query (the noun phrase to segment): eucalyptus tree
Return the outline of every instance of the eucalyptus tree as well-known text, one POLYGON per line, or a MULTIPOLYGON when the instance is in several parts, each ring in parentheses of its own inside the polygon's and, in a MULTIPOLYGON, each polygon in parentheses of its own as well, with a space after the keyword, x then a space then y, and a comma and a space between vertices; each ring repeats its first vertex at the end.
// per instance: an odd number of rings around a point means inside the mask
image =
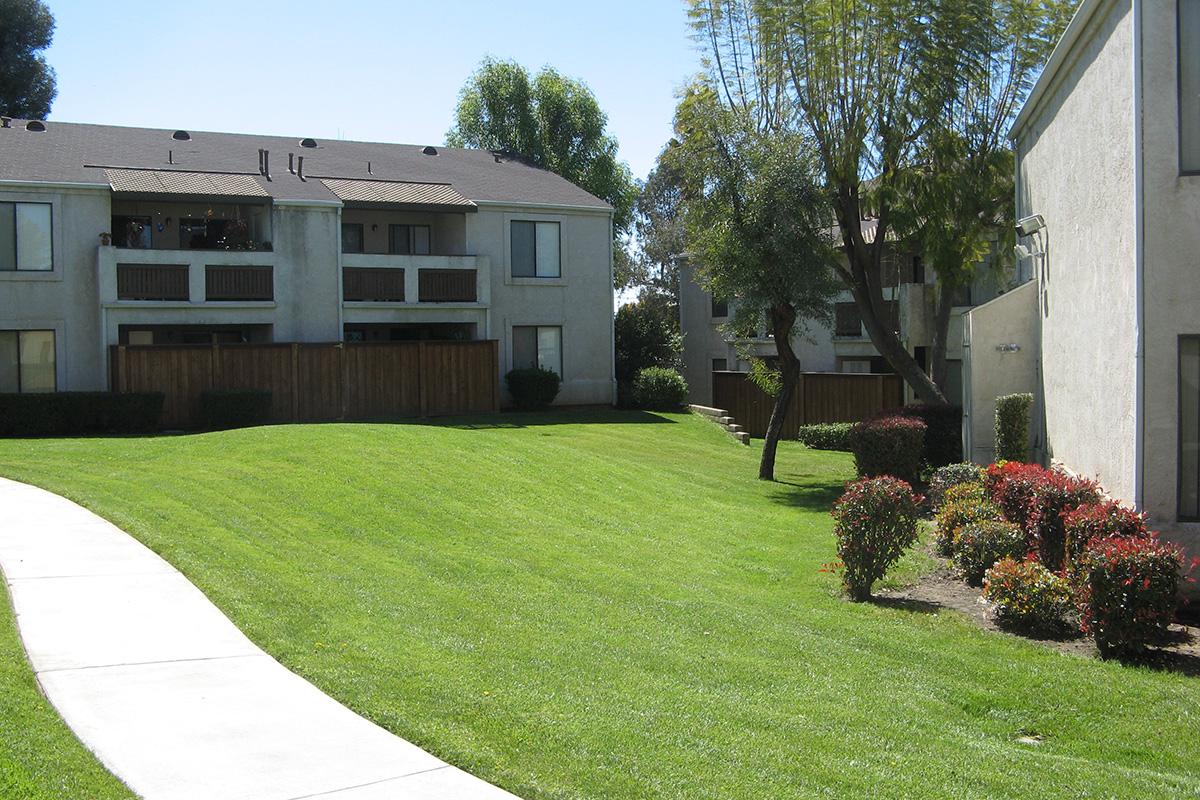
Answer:
POLYGON ((51 45, 55 24, 54 17, 42 0, 0 0, 0 115, 23 118, 44 119, 49 115, 50 108, 57 91, 55 73, 40 52, 51 45))
POLYGON ((773 480, 777 442, 799 378, 800 366, 791 344, 796 328, 807 320, 828 320, 837 287, 833 269, 837 256, 827 214, 827 207, 810 144, 802 134, 782 129, 738 112, 719 101, 717 83, 702 81, 692 85, 676 109, 676 133, 680 148, 681 180, 686 243, 701 284, 715 296, 738 298, 731 327, 738 328, 766 323, 774 338, 779 362, 780 384, 767 430, 759 468, 759 479, 773 480))
MULTIPOLYGON (((1002 208, 978 209, 979 168, 1003 174, 1002 135, 1061 28, 1067 0, 822 0, 690 0, 690 14, 696 37, 706 51, 706 67, 726 107, 749 118, 803 131, 814 142, 826 194, 827 212, 836 222, 846 261, 835 270, 853 296, 872 344, 925 402, 943 403, 946 397, 907 350, 891 324, 885 295, 885 256, 896 234, 914 235, 920 245, 935 248, 939 278, 953 288, 975 261, 953 263, 955 251, 963 258, 977 256, 988 225, 1003 226, 1002 208), (949 195, 943 186, 921 185, 941 170, 957 184, 949 195), (874 237, 864 236, 861 220, 875 218, 874 237), (933 230, 940 226, 952 230, 940 240, 933 230), (978 157, 975 163, 961 158, 969 152, 978 157), (987 142, 988 152, 973 152, 987 142)), ((996 199, 1004 193, 991 181, 983 195, 996 199)), ((945 328, 939 336, 944 356, 945 328)), ((952 288, 938 293, 948 299, 952 288)))

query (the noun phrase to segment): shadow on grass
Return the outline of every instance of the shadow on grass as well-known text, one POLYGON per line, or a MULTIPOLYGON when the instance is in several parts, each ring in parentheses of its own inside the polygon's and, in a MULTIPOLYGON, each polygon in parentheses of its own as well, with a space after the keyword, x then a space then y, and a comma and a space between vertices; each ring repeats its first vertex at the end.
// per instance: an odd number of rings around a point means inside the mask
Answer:
POLYGON ((824 482, 817 479, 806 481, 777 480, 773 484, 777 489, 769 493, 769 499, 780 504, 812 511, 827 512, 831 509, 834 502, 845 490, 841 482, 824 482))
POLYGON ((915 613, 935 614, 948 608, 937 602, 913 598, 872 595, 867 602, 879 607, 915 613))

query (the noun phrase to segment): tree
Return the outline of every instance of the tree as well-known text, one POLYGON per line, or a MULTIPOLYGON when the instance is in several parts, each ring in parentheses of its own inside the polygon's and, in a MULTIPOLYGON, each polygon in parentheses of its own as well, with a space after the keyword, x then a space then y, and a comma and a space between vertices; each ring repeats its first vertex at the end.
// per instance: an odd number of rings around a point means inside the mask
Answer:
MULTIPOLYGON (((954 162, 937 161, 938 150, 953 144, 945 123, 957 106, 1003 106, 1013 113, 1028 92, 1032 72, 1022 60, 1012 81, 996 80, 1000 59, 989 59, 987 53, 1021 52, 1031 65, 1045 60, 1040 47, 1027 47, 1014 25, 987 24, 1001 15, 1015 21, 1022 14, 1035 20, 1036 37, 1052 38, 1066 0, 1015 0, 998 4, 1012 9, 998 16, 989 10, 990 0, 793 0, 785 3, 748 0, 691 0, 690 13, 697 35, 708 52, 707 63, 726 106, 754 119, 768 119, 780 127, 796 127, 810 136, 817 152, 832 217, 836 219, 847 262, 837 272, 851 292, 873 345, 924 402, 945 403, 943 393, 912 357, 889 324, 883 295, 885 251, 898 218, 929 229, 980 214, 975 205, 942 201, 901 209, 897 203, 919 197, 914 179, 954 162), (867 242, 860 223, 864 218, 876 219, 875 235, 867 242)), ((956 239, 959 253, 977 253, 977 225, 963 224, 956 239)), ((994 170, 1003 166, 991 156, 982 162, 994 170)), ((959 177, 981 167, 978 163, 965 166, 959 177)), ((964 182, 959 197, 977 190, 964 182)), ((994 123, 1009 118, 989 114, 994 123)))
POLYGON ((644 182, 639 183, 639 191, 634 207, 633 225, 638 245, 635 263, 634 283, 654 291, 666 293, 677 310, 679 294, 679 270, 686 248, 682 201, 683 164, 680 143, 673 138, 659 154, 655 165, 644 182))
POLYGON ((635 302, 624 304, 617 310, 614 324, 616 371, 618 386, 622 396, 626 396, 638 371, 647 367, 678 367, 682 343, 678 320, 677 306, 673 298, 666 293, 645 288, 635 302))
POLYGON ((618 287, 629 284, 632 266, 622 246, 630 230, 632 208, 637 192, 629 167, 617 158, 618 141, 606 132, 607 118, 589 88, 584 83, 561 75, 551 67, 544 67, 532 79, 527 70, 517 63, 486 58, 460 91, 454 125, 446 137, 450 146, 482 148, 514 154, 534 165, 554 172, 614 206, 614 253, 618 287))
POLYGON ((45 4, 39 0, 0 0, 0 115, 29 119, 45 119, 49 114, 51 104, 56 95, 56 82, 54 70, 47 64, 40 52, 51 45, 55 25, 54 18, 45 4))
POLYGON ((804 136, 774 127, 768 120, 752 121, 719 102, 717 84, 705 80, 693 85, 678 106, 675 125, 684 167, 682 192, 687 247, 695 262, 700 283, 715 296, 737 298, 733 327, 756 325, 765 318, 775 342, 779 362, 780 384, 765 437, 758 478, 773 481, 777 442, 799 378, 800 365, 790 343, 798 325, 808 320, 828 321, 837 285, 833 270, 837 257, 827 214, 828 204, 819 181, 810 143, 804 136))

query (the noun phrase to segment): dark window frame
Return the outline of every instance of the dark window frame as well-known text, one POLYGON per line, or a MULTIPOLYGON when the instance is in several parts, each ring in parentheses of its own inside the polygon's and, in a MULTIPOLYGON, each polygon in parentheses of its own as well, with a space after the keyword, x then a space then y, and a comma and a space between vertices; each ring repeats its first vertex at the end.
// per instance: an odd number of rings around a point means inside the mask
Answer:
POLYGON ((340 233, 340 246, 342 254, 363 254, 366 252, 365 231, 363 223, 347 222, 342 222, 340 233), (355 250, 346 250, 346 242, 345 231, 348 227, 353 228, 357 228, 358 232, 359 249, 355 250))
MULTIPOLYGON (((1198 2, 1198 0, 1176 0, 1175 16, 1176 28, 1176 55, 1177 69, 1176 73, 1177 85, 1177 115, 1176 122, 1177 144, 1177 168, 1180 176, 1200 176, 1200 160, 1195 168, 1188 169, 1184 167, 1183 126, 1184 107, 1183 84, 1184 58, 1182 15, 1182 3, 1187 2, 1198 2)), ((1200 53, 1200 40, 1193 43, 1200 53)))
POLYGON ((710 311, 712 319, 720 319, 729 317, 728 301, 719 299, 714 295, 710 295, 711 300, 710 311))
MULTIPOLYGON (((1200 513, 1193 515, 1185 515, 1182 510, 1183 474, 1183 451, 1184 447, 1183 432, 1183 345, 1185 341, 1200 340, 1200 334, 1179 334, 1177 338, 1177 359, 1176 363, 1177 373, 1177 391, 1176 395, 1177 407, 1176 422, 1177 426, 1176 433, 1177 446, 1176 453, 1176 516, 1178 522, 1200 522, 1200 513)), ((1200 431, 1200 413, 1198 413, 1197 430, 1200 431)), ((1200 483, 1200 470, 1196 478, 1200 483)))
POLYGON ((862 317, 861 313, 856 302, 851 301, 847 302, 839 302, 835 304, 834 336, 845 338, 862 338, 864 329, 862 317), (849 309, 853 311, 857 324, 856 330, 852 333, 848 331, 848 326, 843 326, 839 312, 844 309, 849 309))
MULTIPOLYGON (((563 379, 565 370, 564 361, 565 363, 563 325, 513 325, 512 341, 514 353, 510 353, 510 357, 515 361, 515 349, 516 333, 517 329, 534 329, 535 355, 537 348, 537 338, 541 329, 553 328, 559 330, 558 339, 558 361, 559 361, 557 373, 561 379, 563 379)), ((517 365, 513 362, 512 369, 518 369, 517 365)))
POLYGON ((511 219, 509 226, 509 256, 510 264, 509 273, 511 278, 520 279, 545 280, 558 280, 562 278, 562 225, 560 221, 551 220, 511 219), (558 254, 557 275, 537 275, 537 228, 539 224, 556 226, 558 243, 557 250, 558 254), (513 226, 517 224, 527 224, 533 226, 534 233, 532 241, 533 275, 517 275, 514 270, 516 263, 513 251, 513 226))
MULTIPOLYGON (((54 357, 53 372, 53 387, 49 393, 58 393, 58 366, 59 362, 57 348, 58 343, 57 330, 52 328, 38 328, 24 329, 4 328, 0 330, 0 334, 12 333, 16 335, 17 357, 16 366, 17 386, 15 394, 26 394, 22 386, 23 375, 21 355, 21 333, 49 333, 52 341, 54 357)), ((30 392, 30 394, 40 394, 40 392, 30 392)))
POLYGON ((56 267, 55 258, 54 237, 55 223, 53 202, 13 200, 0 200, 0 206, 7 205, 12 206, 12 218, 13 240, 12 262, 14 266, 11 270, 0 268, 0 272, 46 273, 55 271, 56 267), (17 207, 23 205, 42 205, 48 207, 50 212, 50 229, 48 238, 50 251, 50 269, 22 269, 18 260, 20 249, 17 225, 17 207))
POLYGON ((388 225, 388 254, 393 255, 433 255, 433 249, 432 226, 428 224, 396 223, 388 225), (415 253, 415 245, 414 230, 418 228, 423 228, 427 231, 428 253, 415 253), (407 251, 399 251, 394 247, 396 230, 400 228, 407 228, 405 237, 407 247, 407 251))

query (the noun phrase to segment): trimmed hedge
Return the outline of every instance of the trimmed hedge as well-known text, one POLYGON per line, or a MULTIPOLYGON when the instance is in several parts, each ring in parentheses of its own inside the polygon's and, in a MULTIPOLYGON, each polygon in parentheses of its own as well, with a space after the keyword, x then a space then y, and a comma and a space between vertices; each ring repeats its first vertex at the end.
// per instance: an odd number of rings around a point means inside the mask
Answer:
POLYGON ((926 426, 920 419, 900 416, 886 416, 866 420, 855 425, 850 436, 858 477, 874 477, 888 475, 913 484, 919 481, 921 472, 923 448, 926 426))
POLYGON ((1049 471, 1039 465, 1013 462, 992 463, 985 472, 985 484, 993 500, 1002 510, 1006 519, 1019 525, 1025 526, 1030 510, 1030 502, 1036 487, 1046 480, 1049 471))
POLYGON ((1063 515, 1083 505, 1100 502, 1099 486, 1093 481, 1072 477, 1056 470, 1046 471, 1043 480, 1034 485, 1029 501, 1025 527, 1031 546, 1036 547, 1040 562, 1049 569, 1056 572, 1063 570, 1066 546, 1063 515))
POLYGON ((993 520, 980 520, 963 526, 954 544, 954 561, 967 583, 973 586, 979 586, 988 570, 997 562, 1005 558, 1020 559, 1026 555, 1028 548, 1025 533, 1020 527, 1012 523, 993 520))
POLYGON ((1180 550, 1176 546, 1163 544, 1152 538, 1109 538, 1092 542, 1082 561, 1083 585, 1080 595, 1081 628, 1092 635, 1102 657, 1138 655, 1150 645, 1161 643, 1178 606, 1180 573, 1185 563, 1180 550))
POLYGON ((927 427, 924 440, 924 457, 927 464, 934 469, 963 461, 962 430, 962 406, 952 405, 912 404, 895 410, 889 414, 921 420, 927 427))
POLYGON ((852 451, 851 436, 855 423, 823 423, 800 426, 797 435, 798 441, 811 449, 850 452, 852 451))
POLYGON ((995 454, 997 460, 1024 462, 1028 459, 1030 414, 1034 396, 1029 393, 1019 393, 996 397, 995 426, 995 454))
POLYGON ((39 394, 0 394, 0 436, 11 437, 54 436, 111 433, 146 433, 158 430, 165 396, 160 393, 59 392, 39 394))
POLYGON ((982 521, 1001 521, 1003 517, 1001 510, 989 499, 983 486, 977 483, 963 483, 952 487, 946 491, 943 502, 936 515, 935 543, 937 551, 940 555, 949 557, 954 553, 957 540, 962 530, 968 525, 982 521))
POLYGON ((982 487, 984 476, 984 469, 979 465, 967 462, 944 465, 935 470, 931 479, 928 494, 931 508, 936 511, 940 506, 947 490, 954 486, 966 483, 979 483, 982 487))
POLYGON ((215 430, 262 425, 271 421, 273 394, 267 390, 206 390, 200 394, 200 406, 202 423, 205 429, 215 430))
POLYGON ((835 520, 834 533, 837 540, 837 551, 843 566, 843 585, 851 600, 864 601, 870 597, 871 588, 915 541, 918 512, 916 498, 907 482, 890 477, 881 477, 861 480, 848 484, 843 495, 836 501, 831 512, 835 520))
POLYGON ((663 367, 647 367, 639 371, 633 383, 633 395, 636 404, 643 409, 668 411, 681 409, 686 403, 688 390, 687 382, 676 370, 663 367))
POLYGON ((1051 572, 1035 560, 1018 561, 1012 558, 1003 558, 985 573, 983 597, 992 605, 997 623, 1004 627, 1039 634, 1055 635, 1067 630, 1067 616, 1072 610, 1071 593, 1065 580, 1051 572))
POLYGON ((537 367, 512 370, 506 374, 505 380, 516 407, 522 410, 537 410, 547 408, 558 395, 561 383, 561 377, 553 371, 537 367))
POLYGON ((1108 538, 1149 538, 1151 534, 1147 526, 1145 515, 1134 511, 1114 501, 1110 500, 1085 504, 1063 514, 1062 519, 1065 536, 1065 561, 1068 575, 1074 577, 1091 543, 1108 538))

